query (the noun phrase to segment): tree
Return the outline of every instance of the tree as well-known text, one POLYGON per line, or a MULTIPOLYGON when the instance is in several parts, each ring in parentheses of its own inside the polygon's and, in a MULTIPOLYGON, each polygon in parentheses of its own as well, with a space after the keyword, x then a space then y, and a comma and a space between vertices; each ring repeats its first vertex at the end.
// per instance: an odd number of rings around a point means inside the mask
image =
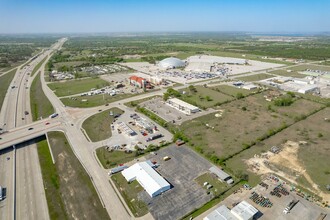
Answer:
POLYGON ((236 98, 239 99, 245 98, 244 97, 244 95, 243 94, 239 92, 239 93, 236 94, 236 98))

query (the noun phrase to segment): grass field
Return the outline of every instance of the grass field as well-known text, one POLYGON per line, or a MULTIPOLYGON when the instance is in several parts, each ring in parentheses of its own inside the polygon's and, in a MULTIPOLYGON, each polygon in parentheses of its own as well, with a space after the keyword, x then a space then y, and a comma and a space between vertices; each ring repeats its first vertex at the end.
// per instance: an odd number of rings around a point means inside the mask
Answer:
POLYGON ((289 68, 290 69, 294 71, 305 71, 306 69, 317 70, 326 71, 330 71, 330 67, 325 65, 322 66, 322 65, 304 64, 305 65, 301 65, 289 68))
POLYGON ((86 79, 72 80, 63 82, 59 82, 53 83, 48 84, 49 88, 53 90, 57 96, 61 97, 64 96, 68 96, 81 93, 90 91, 93 88, 101 88, 110 85, 110 83, 106 81, 99 78, 84 78, 86 79))
MULTIPOLYGON (((307 145, 300 147, 298 153, 299 160, 313 180, 319 186, 322 191, 327 192, 325 187, 330 177, 330 164, 329 160, 330 156, 330 149, 329 144, 330 140, 330 136, 326 135, 330 128, 330 122, 323 119, 330 115, 330 108, 327 108, 309 117, 305 120, 300 121, 297 123, 269 138, 253 147, 226 161, 226 166, 230 167, 238 172, 247 172, 252 180, 257 175, 246 171, 246 167, 244 160, 251 158, 256 154, 260 154, 269 150, 271 146, 279 146, 289 140, 298 142, 299 141, 306 141, 307 145)), ((306 187, 310 187, 309 183, 305 180, 301 178, 297 178, 297 182, 306 187)), ((287 173, 291 171, 282 167, 276 167, 287 173)))
POLYGON ((75 99, 69 98, 64 98, 60 99, 64 105, 72 107, 78 107, 83 108, 94 107, 98 106, 117 101, 123 99, 128 98, 134 96, 134 94, 123 94, 112 96, 106 94, 102 95, 103 94, 99 95, 89 96, 79 97, 75 97, 75 99), (87 101, 82 101, 85 100, 87 101))
POLYGON ((240 93, 244 95, 245 96, 252 94, 254 91, 243 89, 238 88, 233 86, 225 85, 221 85, 219 86, 209 87, 212 89, 233 97, 236 97, 237 94, 240 93))
POLYGON ((306 75, 300 74, 296 71, 288 72, 285 70, 274 70, 276 71, 272 71, 269 73, 275 74, 281 76, 289 77, 302 78, 306 77, 306 75))
POLYGON ((217 118, 212 114, 206 115, 181 124, 181 128, 188 137, 193 145, 203 149, 204 154, 214 154, 221 158, 225 158, 243 149, 245 145, 249 144, 269 131, 280 127, 285 123, 289 124, 294 121, 288 117, 267 110, 268 103, 265 101, 261 94, 256 94, 258 95, 251 96, 222 105, 221 108, 224 112, 222 118, 217 118), (206 126, 207 123, 210 126, 206 126))
POLYGON ((32 76, 38 71, 41 66, 45 61, 47 58, 46 56, 43 60, 42 60, 36 65, 31 73, 31 77, 32 76))
POLYGON ((274 76, 268 74, 262 73, 260 74, 258 74, 247 76, 235 78, 237 80, 245 81, 247 82, 258 81, 274 77, 274 76))
POLYGON ((215 176, 210 173, 206 173, 195 179, 195 180, 199 185, 209 192, 216 196, 221 194, 224 191, 230 188, 230 187, 228 184, 220 182, 220 180, 215 176), (212 185, 213 186, 211 189, 207 190, 205 186, 203 184, 206 182, 212 185))
POLYGON ((105 147, 101 147, 97 149, 96 148, 96 153, 98 157, 98 158, 105 169, 108 169, 130 161, 134 160, 135 156, 135 153, 126 153, 123 151, 111 151, 113 152, 108 151, 105 147))
POLYGON ((5 98, 5 96, 10 85, 15 75, 17 69, 15 69, 5 75, 1 76, 0 77, 0 108, 1 109, 3 102, 5 98))
POLYGON ((283 107, 279 107, 274 105, 273 104, 271 108, 276 111, 276 112, 294 119, 296 119, 303 116, 308 114, 313 111, 320 108, 323 105, 318 103, 317 103, 303 99, 299 99, 289 106, 283 107))
MULTIPOLYGON (((56 163, 52 165, 49 160, 49 154, 47 157, 47 166, 41 166, 44 173, 49 173, 53 174, 47 177, 43 176, 44 181, 47 181, 52 190, 48 193, 52 196, 46 200, 57 208, 54 211, 60 216, 69 216, 68 219, 72 219, 73 215, 75 219, 109 219, 107 211, 103 208, 95 189, 87 173, 74 154, 64 134, 60 132, 49 132, 48 134, 49 140, 56 163), (53 196, 62 201, 60 203, 65 204, 64 209, 65 212, 61 209, 61 205, 57 204, 60 201, 51 201, 53 196)), ((61 218, 53 218, 56 219, 63 219, 61 218)))
POLYGON ((39 142, 38 141, 37 145, 39 160, 42 174, 43 182, 45 189, 47 203, 49 211, 50 219, 69 219, 70 213, 66 212, 65 204, 60 194, 60 178, 55 165, 53 164, 51 156, 48 145, 46 140, 43 140, 39 142))
POLYGON ((186 93, 181 95, 181 99, 199 107, 203 108, 207 108, 214 107, 223 103, 226 102, 233 100, 233 97, 226 95, 216 91, 209 88, 206 88, 202 86, 195 86, 196 90, 196 92, 190 91, 189 88, 184 89, 179 92, 185 91, 186 93))
POLYGON ((82 126, 83 128, 86 132, 91 141, 95 142, 103 140, 111 137, 112 134, 110 125, 111 125, 114 119, 114 116, 109 115, 110 111, 112 111, 114 115, 118 114, 122 114, 125 112, 118 108, 112 108, 110 109, 94 115, 88 118, 83 122, 82 126))
POLYGON ((121 173, 118 173, 114 175, 113 174, 111 178, 120 192, 124 199, 126 203, 134 215, 135 217, 139 217, 143 216, 148 213, 148 208, 146 204, 138 199, 138 193, 143 191, 144 190, 142 187, 136 180, 130 183, 127 183, 126 179, 123 177, 121 173))
POLYGON ((42 89, 41 81, 40 77, 40 73, 39 73, 34 80, 31 85, 30 95, 31 109, 32 117, 33 121, 36 121, 39 117, 45 118, 54 113, 54 109, 52 105, 44 93, 42 89))
POLYGON ((161 96, 151 96, 153 97, 148 97, 143 99, 139 99, 137 100, 125 103, 123 104, 126 105, 128 107, 133 108, 140 104, 141 103, 142 103, 149 100, 159 97, 161 96))

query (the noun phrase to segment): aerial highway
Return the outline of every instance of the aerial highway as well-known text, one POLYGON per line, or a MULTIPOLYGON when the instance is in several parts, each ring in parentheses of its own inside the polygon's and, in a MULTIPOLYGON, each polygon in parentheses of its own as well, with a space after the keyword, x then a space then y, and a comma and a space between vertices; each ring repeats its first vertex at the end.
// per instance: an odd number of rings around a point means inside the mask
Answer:
MULTIPOLYGON (((59 49, 61 45, 66 41, 62 39, 50 47, 50 49, 45 49, 40 53, 36 59, 25 62, 30 65, 22 65, 18 68, 13 80, 7 91, 0 115, 0 126, 3 133, 0 137, 1 146, 6 142, 11 146, 15 146, 14 150, 4 150, 11 153, 10 159, 13 163, 6 163, 4 167, 6 173, 0 177, 8 181, 12 176, 12 182, 2 183, 6 188, 7 197, 0 211, 0 215, 1 219, 49 219, 48 209, 41 175, 36 146, 34 143, 30 142, 21 143, 25 141, 24 137, 25 135, 22 129, 26 125, 32 123, 30 111, 30 86, 37 73, 31 78, 31 74, 36 65, 45 58, 49 58, 51 53, 55 50, 59 49), (14 139, 19 140, 19 143, 8 143, 7 134, 10 138, 16 132, 10 132, 13 130, 19 133, 14 139)), ((28 138, 27 141, 32 139, 28 138)), ((0 150, 4 148, 0 147, 0 150)))

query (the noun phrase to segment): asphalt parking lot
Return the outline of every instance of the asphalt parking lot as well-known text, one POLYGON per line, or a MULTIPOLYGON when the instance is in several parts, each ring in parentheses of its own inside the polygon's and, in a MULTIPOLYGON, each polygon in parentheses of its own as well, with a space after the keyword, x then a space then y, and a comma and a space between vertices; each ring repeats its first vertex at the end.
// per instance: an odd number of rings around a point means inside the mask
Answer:
POLYGON ((211 195, 207 195, 206 190, 201 187, 194 179, 206 172, 212 166, 211 163, 197 154, 192 150, 185 146, 169 146, 158 151, 156 156, 151 154, 145 158, 157 162, 160 166, 156 169, 173 187, 172 189, 154 198, 150 198, 146 192, 141 192, 139 197, 148 204, 149 210, 155 219, 180 219, 186 214, 201 206, 207 202, 212 198, 211 195), (172 159, 163 162, 163 157, 168 156, 172 159))
POLYGON ((146 108, 151 111, 155 113, 166 121, 169 122, 173 122, 174 119, 175 123, 175 124, 179 124, 179 125, 184 122, 210 113, 215 112, 215 110, 210 109, 201 111, 190 115, 187 115, 170 106, 166 104, 165 103, 162 98, 157 97, 150 100, 141 103, 141 106, 146 108))
MULTIPOLYGON (((216 208, 222 205, 226 205, 230 210, 233 206, 233 205, 245 200, 259 210, 259 219, 263 220, 262 219, 266 220, 270 219, 279 220, 285 219, 286 220, 306 220, 317 219, 321 213, 329 213, 329 210, 320 207, 313 203, 308 201, 303 198, 298 196, 295 192, 290 192, 291 187, 285 184, 284 187, 289 193, 289 195, 282 195, 279 197, 269 194, 280 183, 269 179, 262 181, 268 185, 268 188, 259 185, 250 190, 242 189, 236 193, 232 194, 223 201, 217 205, 201 215, 195 218, 201 220, 212 211, 216 208), (270 202, 273 203, 273 206, 269 208, 260 206, 260 205, 255 203, 250 197, 253 192, 255 192, 264 197, 269 198, 270 202), (289 214, 284 214, 283 211, 292 200, 300 200, 292 209, 289 214)), ((325 220, 330 220, 330 215, 328 214, 325 220)))
POLYGON ((124 114, 117 118, 117 120, 111 125, 115 127, 112 131, 112 137, 105 141, 106 145, 110 146, 126 144, 126 149, 133 150, 135 145, 140 142, 142 146, 147 146, 151 144, 158 145, 161 141, 170 142, 173 136, 170 132, 165 129, 145 116, 139 113, 137 113, 133 110, 123 106, 124 114), (142 118, 146 119, 149 122, 157 127, 158 131, 152 134, 147 132, 143 129, 129 122, 134 122, 134 119, 129 116, 135 114, 142 118), (131 129, 136 132, 136 135, 131 136, 122 131, 119 133, 117 129, 119 129, 118 122, 123 122, 131 129), (147 142, 147 139, 158 134, 162 134, 164 137, 147 142), (145 136, 141 134, 141 131, 145 131, 145 136))

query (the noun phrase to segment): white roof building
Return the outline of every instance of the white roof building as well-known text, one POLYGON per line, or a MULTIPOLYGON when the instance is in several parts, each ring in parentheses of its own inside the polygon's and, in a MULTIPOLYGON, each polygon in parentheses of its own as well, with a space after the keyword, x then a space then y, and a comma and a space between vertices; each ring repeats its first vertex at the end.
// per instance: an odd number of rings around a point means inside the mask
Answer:
POLYGON ((252 220, 254 216, 254 215, 258 213, 258 210, 246 201, 243 201, 241 202, 233 208, 231 209, 231 213, 235 216, 236 216, 237 219, 242 220, 252 220))
POLYGON ((141 162, 135 164, 128 168, 123 171, 122 170, 122 174, 128 182, 132 181, 137 180, 140 184, 152 198, 170 189, 170 184, 152 168, 148 162, 141 162))
POLYGON ((204 220, 252 220, 254 216, 258 213, 258 210, 248 203, 245 201, 240 202, 240 203, 230 210, 224 205, 221 206, 217 208, 208 215, 207 216, 202 219, 204 220))
POLYGON ((177 58, 172 57, 164 59, 158 63, 159 66, 165 68, 170 69, 168 68, 173 68, 184 67, 186 63, 181 60, 177 58))
POLYGON ((200 111, 201 110, 197 107, 181 100, 176 98, 170 98, 172 99, 168 99, 166 103, 167 104, 176 109, 186 114, 190 115, 191 113, 195 113, 200 111))
POLYGON ((203 220, 236 220, 236 218, 225 205, 222 205, 210 213, 210 214, 203 218, 203 220))

